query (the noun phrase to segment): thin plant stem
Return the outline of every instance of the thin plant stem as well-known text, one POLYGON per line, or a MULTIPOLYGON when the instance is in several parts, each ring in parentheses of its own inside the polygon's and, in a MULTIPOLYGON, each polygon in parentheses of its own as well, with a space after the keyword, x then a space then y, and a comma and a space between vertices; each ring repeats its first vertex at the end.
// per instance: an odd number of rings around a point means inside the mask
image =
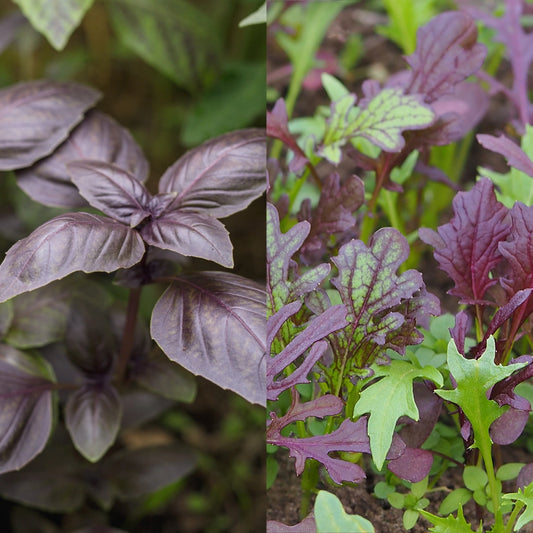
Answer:
POLYGON ((121 383, 124 379, 127 366, 131 356, 134 344, 134 337, 136 325, 142 287, 131 288, 130 291, 127 307, 127 312, 117 364, 115 372, 115 378, 118 383, 121 383))

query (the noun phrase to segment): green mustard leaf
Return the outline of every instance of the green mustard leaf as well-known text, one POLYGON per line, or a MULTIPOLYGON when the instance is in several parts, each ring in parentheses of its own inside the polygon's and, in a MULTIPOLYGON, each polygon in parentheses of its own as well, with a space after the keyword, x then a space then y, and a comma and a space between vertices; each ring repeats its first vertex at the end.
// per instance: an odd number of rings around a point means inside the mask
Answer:
POLYGON ((530 483, 527 487, 521 488, 515 493, 504 494, 502 498, 512 500, 518 502, 520 502, 525 505, 525 509, 519 518, 514 527, 513 531, 518 531, 525 525, 533 521, 533 483, 530 483))
POLYGON ((443 378, 438 370, 429 366, 420 369, 405 361, 393 360, 390 364, 385 366, 377 365, 373 367, 375 371, 371 379, 383 378, 364 389, 354 409, 354 416, 360 416, 366 413, 370 413, 368 424, 368 432, 373 460, 377 468, 381 469, 391 445, 394 431, 397 422, 400 417, 405 415, 416 421, 420 418, 413 394, 413 381, 417 378, 429 379, 441 387, 443 383, 443 378))
POLYGON ((420 512, 424 517, 434 525, 429 531, 433 533, 481 533, 482 529, 481 528, 474 532, 466 521, 461 507, 459 507, 456 518, 451 514, 445 518, 439 517, 422 510, 420 512))

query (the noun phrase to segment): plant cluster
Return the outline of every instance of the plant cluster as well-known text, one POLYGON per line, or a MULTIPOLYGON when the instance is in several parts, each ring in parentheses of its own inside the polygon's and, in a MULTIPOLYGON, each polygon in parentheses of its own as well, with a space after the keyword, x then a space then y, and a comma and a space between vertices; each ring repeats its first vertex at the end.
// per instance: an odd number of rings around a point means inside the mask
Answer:
MULTIPOLYGON (((325 23, 325 7, 312 4, 285 7, 270 24, 274 39, 294 64, 286 100, 280 97, 267 115, 267 134, 271 137, 267 234, 268 302, 267 342, 271 355, 267 365, 267 383, 270 486, 276 475, 275 451, 286 448, 302 481, 301 522, 297 531, 373 531, 373 526, 364 517, 346 515, 336 497, 317 490, 325 485, 341 496, 339 485, 361 483, 370 469, 382 476, 373 493, 403 511, 403 528, 412 529, 422 515, 432 524, 430 531, 490 531, 494 533, 517 531, 533 520, 531 462, 507 462, 502 447, 520 442, 530 433, 532 358, 532 247, 533 211, 531 199, 533 170, 527 72, 532 58, 525 51, 531 36, 522 26, 523 1, 507 0, 504 13, 488 14, 461 3, 462 10, 441 12, 420 22, 414 48, 401 30, 409 31, 400 6, 386 5, 391 22, 385 33, 407 49, 406 68, 383 81, 362 80, 359 98, 338 79, 323 71, 320 78, 331 105, 317 107, 312 116, 292 117, 305 77, 318 65, 320 44, 332 19, 349 2, 331 9, 325 23), (480 167, 478 180, 461 185, 462 166, 474 147, 474 130, 487 112, 490 96, 502 92, 512 104, 507 123, 521 139, 521 148, 506 135, 478 134, 480 146, 505 156, 512 170, 507 174, 480 167), (433 279, 424 268, 424 246, 417 238, 433 247, 435 260, 453 284, 449 294, 459 299, 460 311, 442 315, 440 298, 425 288, 433 279), (514 85, 509 90, 495 77, 506 53, 510 59, 514 85), (462 483, 452 490, 438 483, 451 467, 462 469, 462 483), (322 34, 299 57, 294 53, 310 43, 306 28, 322 24, 322 34), (443 494, 430 513, 429 494, 443 494), (313 515, 309 515, 312 498, 318 491, 313 515)), ((278 521, 269 521, 269 532, 290 530, 278 521)))

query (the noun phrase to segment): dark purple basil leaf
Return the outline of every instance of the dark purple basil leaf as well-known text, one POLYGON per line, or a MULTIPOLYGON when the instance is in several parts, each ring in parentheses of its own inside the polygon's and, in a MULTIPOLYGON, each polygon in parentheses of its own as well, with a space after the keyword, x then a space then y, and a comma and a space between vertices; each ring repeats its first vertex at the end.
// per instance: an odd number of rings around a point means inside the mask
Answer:
POLYGON ((433 462, 433 454, 427 450, 411 448, 406 448, 398 458, 392 460, 387 464, 387 468, 396 475, 402 479, 415 483, 424 479, 430 472, 433 462))
POLYGON ((529 419, 529 410, 522 410, 511 407, 506 411, 497 419, 493 422, 490 428, 490 436, 493 442, 500 445, 507 445, 513 443, 522 433, 529 419))
POLYGON ((452 11, 439 14, 418 30, 417 35, 417 47, 414 53, 406 58, 412 69, 412 75, 408 85, 408 93, 423 93, 426 102, 431 102, 442 96, 452 93, 455 86, 481 68, 486 55, 486 49, 484 45, 477 43, 477 28, 474 20, 466 13, 452 11))
POLYGON ((196 395, 196 383, 194 377, 179 365, 174 363, 162 354, 159 349, 154 349, 150 356, 134 362, 128 374, 129 378, 150 391, 169 399, 189 403, 193 401, 196 395))
POLYGON ((153 310, 151 324, 151 335, 168 357, 196 375, 200 375, 223 388, 232 390, 252 403, 265 404, 266 330, 266 299, 264 288, 259 284, 235 274, 223 272, 201 272, 177 277, 156 304, 153 310))
POLYGON ((0 54, 11 44, 20 28, 29 25, 27 20, 21 12, 17 10, 18 11, 13 11, 4 16, 0 20, 0 54))
POLYGON ((53 394, 52 389, 55 378, 49 364, 40 356, 27 354, 7 345, 0 345, 0 474, 19 469, 29 462, 43 450, 52 431, 53 419, 53 394))
POLYGON ((268 359, 266 376, 267 382, 267 400, 276 400, 282 391, 298 383, 307 383, 307 376, 316 362, 323 354, 327 348, 327 342, 321 340, 331 333, 345 327, 347 323, 346 318, 346 309, 342 304, 331 307, 310 322, 304 330, 300 333, 277 355, 268 359), (287 367, 310 349, 312 350, 306 356, 302 364, 288 376, 276 381, 275 378, 287 367))
POLYGON ((311 223, 311 230, 300 250, 300 254, 307 263, 312 263, 320 259, 327 249, 326 242, 332 234, 341 233, 354 227, 356 223, 353 213, 364 203, 364 184, 358 176, 352 175, 345 179, 341 185, 339 174, 331 174, 324 181, 318 205, 312 212, 309 207, 307 216, 302 216, 302 207, 299 214, 299 220, 305 219, 311 223))
POLYGON ((92 206, 118 221, 134 228, 150 215, 148 208, 151 196, 146 187, 131 174, 117 166, 104 162, 93 160, 79 160, 67 164, 66 168, 72 181, 79 191, 80 195, 92 206))
POLYGON ((294 156, 289 165, 289 170, 296 173, 303 169, 308 162, 308 158, 298 144, 293 136, 289 131, 288 126, 288 117, 285 102, 283 98, 279 98, 276 102, 271 112, 267 111, 266 115, 267 123, 267 128, 266 130, 267 136, 279 139, 289 148, 294 152, 294 156))
POLYGON ((484 297, 488 288, 497 283, 497 279, 489 277, 490 273, 502 259, 499 249, 499 243, 505 240, 509 233, 510 227, 506 220, 509 210, 502 204, 496 200, 493 185, 490 180, 484 178, 479 180, 469 192, 461 192, 456 195, 453 201, 454 216, 450 222, 439 227, 437 232, 424 228, 419 229, 419 235, 422 240, 435 247, 434 256, 442 270, 446 272, 455 283, 455 287, 448 292, 461 298, 460 302, 466 304, 486 304, 484 297))
POLYGON ((85 112, 94 105, 100 97, 100 93, 94 89, 72 82, 55 82, 40 80, 16 84, 0 91, 0 170, 10 170, 29 166, 39 159, 51 153, 67 137, 70 130, 81 121, 85 112))
POLYGON ((98 304, 80 301, 76 301, 69 310, 64 340, 67 357, 76 367, 88 376, 105 376, 112 368, 114 356, 118 351, 118 344, 114 338, 110 316, 102 303, 98 304))
POLYGON ((69 396, 65 408, 65 422, 75 447, 89 462, 96 462, 104 455, 114 442, 120 428, 122 409, 119 395, 113 386, 106 384, 88 382, 69 396))
POLYGON ((149 203, 148 208, 152 216, 156 218, 161 216, 169 207, 176 197, 178 193, 174 192, 168 193, 159 193, 152 197, 149 203))
POLYGON ((501 134, 499 137, 485 134, 478 134, 476 137, 480 144, 487 149, 500 154, 505 157, 509 165, 532 177, 533 177, 533 162, 521 148, 510 139, 501 134))
POLYGON ((159 182, 159 193, 177 192, 177 197, 168 209, 187 208, 203 212, 217 218, 222 218, 242 210, 263 193, 266 185, 265 169, 266 165, 266 139, 264 131, 259 129, 246 129, 225 134, 206 142, 185 154, 164 173, 159 182))
POLYGON ((3 339, 9 328, 12 322, 14 316, 13 303, 12 301, 8 301, 0 304, 0 338, 3 339))
POLYGON ((42 204, 61 207, 82 207, 88 205, 70 179, 66 167, 68 163, 83 159, 96 160, 113 164, 128 172, 138 181, 144 182, 148 175, 148 164, 141 149, 128 131, 107 115, 98 111, 90 111, 83 120, 70 134, 66 141, 62 144, 48 157, 25 169, 16 172, 18 185, 33 199, 42 204))
MULTIPOLYGON (((343 246, 332 260, 338 269, 339 275, 330 281, 336 287, 349 312, 347 328, 335 336, 343 346, 343 353, 351 353, 358 368, 362 368, 379 357, 389 346, 398 349, 402 342, 412 343, 409 339, 412 334, 401 328, 407 320, 412 320, 410 330, 415 329, 417 309, 432 305, 431 301, 414 303, 411 317, 407 302, 416 296, 424 287, 421 274, 414 270, 408 270, 397 276, 396 271, 409 255, 409 247, 406 239, 394 228, 382 228, 374 234, 368 245, 359 240, 353 240, 343 246)), ((415 336, 415 343, 419 342, 415 336)))
POLYGON ((181 209, 164 213, 159 218, 151 220, 143 226, 140 232, 143 239, 147 244, 163 249, 170 250, 185 256, 198 257, 215 262, 229 268, 233 268, 233 248, 227 231, 222 223, 208 214, 181 209))
POLYGON ((110 272, 123 268, 131 267, 142 259, 145 249, 140 234, 124 225, 104 217, 81 212, 61 215, 52 219, 39 227, 26 238, 18 242, 8 251, 4 260, 0 267, 0 301, 4 301, 22 293, 30 291, 62 278, 75 271, 92 272, 99 271, 110 272))
POLYGON ((138 388, 121 393, 121 400, 123 409, 122 426, 123 429, 136 428, 159 417, 170 408, 175 405, 175 401, 163 397, 138 388))
POLYGON ((4 341, 11 345, 21 349, 40 347, 62 339, 64 335, 72 288, 68 283, 55 282, 49 285, 28 293, 21 294, 12 301, 13 311, 13 319, 8 331, 4 337, 4 341))
POLYGON ((196 462, 196 456, 190 449, 173 444, 161 446, 146 447, 118 452, 101 464, 102 471, 113 487, 114 491, 119 499, 126 500, 140 497, 154 492, 184 477, 194 469, 196 462))

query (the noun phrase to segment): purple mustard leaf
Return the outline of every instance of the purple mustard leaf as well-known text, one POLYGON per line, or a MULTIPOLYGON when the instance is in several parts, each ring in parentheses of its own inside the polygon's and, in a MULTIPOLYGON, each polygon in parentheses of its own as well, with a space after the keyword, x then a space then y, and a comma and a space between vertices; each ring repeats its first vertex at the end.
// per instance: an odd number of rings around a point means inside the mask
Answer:
POLYGON ((276 335, 286 321, 300 310, 302 306, 302 301, 295 301, 285 305, 277 312, 268 318, 267 325, 267 346, 271 346, 274 340, 276 335))
POLYGON ((0 170, 11 170, 30 166, 36 161, 49 154, 66 139, 71 129, 82 120, 83 114, 97 102, 101 94, 94 89, 72 82, 55 82, 40 80, 20 83, 0 90, 0 170))
POLYGON ((389 347, 387 341, 396 330, 400 336, 405 336, 405 331, 399 330, 407 319, 416 317, 417 313, 415 309, 433 306, 432 299, 413 305, 413 316, 401 314, 409 310, 405 306, 406 301, 414 297, 425 287, 420 273, 411 269, 397 276, 396 271, 409 255, 409 245, 399 231, 391 228, 382 228, 372 236, 368 248, 361 240, 353 240, 343 246, 332 260, 338 269, 339 275, 330 281, 336 287, 349 312, 348 320, 349 324, 341 334, 336 336, 344 346, 343 353, 349 353, 357 368, 363 368, 380 356, 389 347))
POLYGON ((83 212, 60 215, 50 220, 39 227, 26 238, 17 242, 9 249, 3 262, 0 266, 0 301, 5 301, 17 295, 45 285, 52 281, 62 278, 75 271, 92 272, 100 271, 112 272, 121 268, 128 268, 141 261, 145 251, 144 244, 138 232, 111 219, 83 212))
POLYGON ((338 414, 343 410, 344 402, 339 398, 332 394, 327 394, 303 403, 299 401, 300 395, 295 387, 292 391, 292 400, 291 405, 285 415, 281 417, 277 417, 274 413, 270 413, 271 420, 268 427, 271 432, 280 432, 282 428, 293 422, 302 421, 311 416, 321 418, 338 414))
POLYGON ((433 125, 426 129, 414 133, 418 142, 423 145, 445 145, 458 140, 462 138, 478 124, 488 110, 489 102, 488 94, 477 84, 470 82, 461 82, 456 85, 452 94, 444 95, 432 103, 432 108, 437 117, 433 125))
POLYGON ((0 474, 19 469, 29 462, 44 449, 52 430, 53 422, 53 387, 55 379, 50 366, 41 356, 27 354, 7 345, 0 345, 0 474))
MULTIPOLYGON (((511 219, 511 229, 507 240, 499 243, 499 250, 509 265, 509 272, 501 278, 501 283, 508 293, 512 294, 516 293, 522 289, 527 289, 533 287, 533 267, 532 263, 533 249, 533 207, 524 205, 520 202, 516 202, 510 211, 511 219)), ((524 312, 524 320, 533 310, 533 302, 529 301, 524 312)))
POLYGON ((37 162, 32 167, 16 171, 17 183, 32 199, 46 205, 65 207, 80 207, 88 205, 69 178, 66 166, 70 162, 82 159, 98 160, 116 165, 133 175, 139 182, 144 182, 148 175, 148 163, 142 151, 129 132, 106 114, 92 110, 85 117, 72 131, 67 139, 49 156, 37 162))
POLYGON ((201 272, 177 276, 155 305, 151 321, 151 335, 168 357, 194 374, 202 376, 223 388, 232 390, 252 403, 265 404, 266 346, 266 313, 264 288, 259 284, 235 274, 224 272, 201 272))
POLYGON ((316 533, 316 525, 314 517, 309 516, 297 524, 290 526, 274 520, 267 520, 266 527, 266 533, 316 533))
POLYGON ((276 102, 272 110, 266 112, 267 126, 266 130, 267 136, 279 139, 290 149, 294 152, 294 156, 289 165, 289 171, 297 173, 303 169, 308 162, 307 157, 296 141, 293 135, 289 132, 288 125, 288 117, 284 99, 280 97, 276 102))
POLYGON ((513 70, 513 84, 510 92, 511 100, 516 105, 522 126, 530 122, 531 108, 528 97, 529 86, 528 81, 529 68, 533 59, 533 34, 526 32, 522 26, 521 19, 523 11, 523 0, 507 0, 505 4, 505 14, 501 17, 495 17, 480 9, 467 5, 461 8, 488 26, 496 30, 494 40, 504 44, 513 70))
POLYGON ((353 214, 364 202, 364 184, 358 176, 352 175, 347 178, 341 184, 340 175, 335 173, 329 175, 324 181, 318 205, 314 210, 307 209, 307 216, 303 216, 302 207, 299 214, 299 220, 306 219, 311 225, 310 232, 300 250, 300 256, 305 263, 313 263, 320 259, 327 249, 326 241, 332 235, 344 232, 355 227, 356 220, 353 214))
POLYGON ((533 463, 529 463, 523 466, 517 478, 517 488, 524 488, 532 482, 533 482, 533 463))
POLYGON ((184 256, 198 257, 215 262, 229 268, 233 268, 233 249, 228 232, 222 223, 208 214, 191 211, 186 209, 165 212, 158 218, 153 219, 142 226, 140 233, 143 239, 147 244, 178 253, 184 256))
POLYGON ((491 425, 489 433, 493 442, 500 445, 505 445, 512 444, 522 433, 529 419, 530 410, 522 410, 511 407, 506 411, 497 419, 491 425))
POLYGON ((151 214, 147 209, 151 199, 151 195, 143 184, 127 171, 115 165, 101 161, 93 160, 78 160, 65 165, 72 182, 77 188, 81 196, 92 206, 118 221, 131 227, 135 227, 151 214))
POLYGON ((416 421, 407 416, 401 417, 398 422, 404 425, 398 434, 409 448, 418 448, 427 440, 440 416, 443 400, 433 392, 434 387, 427 384, 427 382, 413 382, 414 397, 419 413, 419 419, 416 421))
POLYGON ((320 283, 325 279, 331 268, 328 264, 322 264, 307 271, 301 276, 294 279, 290 271, 292 257, 302 245, 310 231, 310 224, 305 221, 296 224, 285 233, 281 233, 279 217, 277 210, 272 204, 267 204, 267 249, 266 253, 267 265, 267 283, 269 312, 274 313, 280 309, 286 304, 317 288, 320 283))
POLYGON ((159 182, 159 193, 177 192, 177 196, 168 209, 188 208, 192 210, 204 212, 215 218, 223 218, 244 209, 250 202, 258 197, 264 192, 266 185, 265 167, 266 159, 266 139, 264 131, 259 129, 248 129, 228 133, 210 140, 187 152, 164 173, 159 182))
POLYGON ((323 354, 328 346, 327 342, 322 340, 332 332, 343 328, 347 325, 346 316, 346 309, 343 304, 331 307, 308 323, 306 328, 300 333, 278 354, 268 359, 266 376, 267 380, 267 399, 276 400, 282 391, 298 383, 308 383, 307 376, 316 362, 323 354), (305 357, 303 363, 287 377, 278 381, 274 380, 285 368, 307 352, 305 351, 312 349, 305 357))
POLYGON ((402 479, 415 483, 420 481, 427 477, 433 464, 433 455, 430 451, 417 448, 411 448, 407 447, 399 457, 388 462, 387 467, 390 471, 402 479))
POLYGON ((417 47, 414 53, 405 58, 412 70, 407 90, 411 94, 423 94, 426 102, 430 103, 447 94, 452 94, 455 86, 481 68, 486 55, 486 50, 485 46, 476 42, 477 36, 477 28, 475 22, 468 14, 454 11, 438 14, 417 31, 417 47))
POLYGON ((502 259, 499 247, 500 242, 504 241, 511 229, 507 221, 508 209, 496 199, 492 182, 484 178, 479 180, 469 192, 458 192, 453 201, 454 216, 450 222, 439 227, 437 232, 422 227, 419 231, 419 235, 422 240, 435 248, 434 256, 442 270, 446 272, 456 284, 448 293, 460 297, 460 303, 486 305, 485 295, 489 287, 496 284, 498 280, 490 277, 490 273, 502 259))
POLYGON ((461 309, 457 314, 455 318, 455 323, 454 327, 450 329, 451 338, 454 340, 456 346, 459 353, 465 356, 465 340, 469 333, 471 329, 472 325, 472 319, 469 313, 461 309))
POLYGON ((505 157, 509 165, 532 177, 533 177, 533 162, 522 149, 510 139, 502 134, 498 137, 485 134, 478 134, 476 137, 480 144, 487 149, 500 154, 505 157))
POLYGON ((76 449, 90 462, 97 462, 113 444, 118 434, 120 427, 122 408, 119 395, 114 387, 108 383, 88 382, 68 396, 65 408, 65 423, 76 449))

